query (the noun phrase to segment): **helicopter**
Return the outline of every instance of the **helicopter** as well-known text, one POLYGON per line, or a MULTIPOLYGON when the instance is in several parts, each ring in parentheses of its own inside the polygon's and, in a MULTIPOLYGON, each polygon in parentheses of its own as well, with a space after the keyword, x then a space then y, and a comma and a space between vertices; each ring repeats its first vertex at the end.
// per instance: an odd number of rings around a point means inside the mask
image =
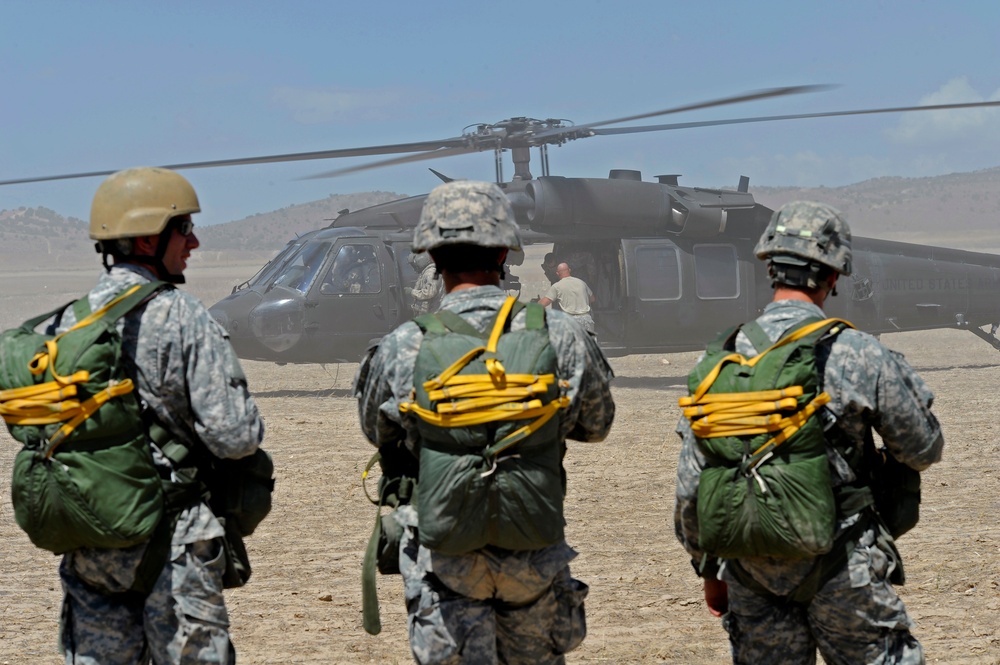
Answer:
MULTIPOLYGON (((566 120, 520 117, 469 126, 459 137, 421 142, 166 165, 178 169, 379 155, 403 155, 312 175, 317 179, 392 165, 493 150, 497 182, 508 197, 520 225, 524 244, 551 244, 547 262, 566 262, 594 291, 592 311, 598 341, 608 356, 696 351, 725 328, 757 316, 773 295, 765 266, 752 252, 773 211, 755 201, 745 175, 733 190, 682 186, 678 174, 659 175, 651 182, 635 170, 615 169, 605 178, 569 178, 549 174, 548 148, 582 138, 768 121, 999 106, 992 102, 897 107, 638 126, 608 127, 645 118, 825 89, 816 85, 775 88, 578 126, 566 120), (510 152, 515 172, 509 181, 503 177, 503 154, 510 152), (531 149, 539 152, 542 174, 536 178, 530 171, 531 149)), ((353 211, 345 210, 328 226, 293 239, 259 271, 210 308, 210 313, 226 330, 240 358, 280 363, 356 362, 372 343, 414 315, 410 290, 418 277, 411 263, 410 243, 426 194, 353 211)), ((854 236, 852 274, 838 284, 843 294, 827 301, 826 311, 872 334, 940 328, 967 329, 1000 351, 1000 341, 982 329, 1000 317, 1000 256, 990 254, 854 236)), ((509 254, 502 288, 519 295, 522 286, 514 270, 526 259, 523 251, 509 254)), ((110 170, 0 181, 0 185, 111 174, 110 170)), ((431 169, 444 182, 453 179, 431 169)))

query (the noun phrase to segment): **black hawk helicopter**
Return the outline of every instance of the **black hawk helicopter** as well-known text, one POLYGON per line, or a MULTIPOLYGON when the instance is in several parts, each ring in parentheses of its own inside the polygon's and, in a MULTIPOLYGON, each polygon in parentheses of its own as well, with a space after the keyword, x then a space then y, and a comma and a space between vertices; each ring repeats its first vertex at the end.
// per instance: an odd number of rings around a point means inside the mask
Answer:
MULTIPOLYGON (((722 329, 756 316, 772 297, 764 264, 755 258, 752 250, 773 211, 755 202, 745 175, 734 190, 680 186, 677 175, 660 175, 651 183, 632 170, 612 170, 607 178, 569 178, 549 175, 548 147, 588 137, 783 120, 998 106, 1000 101, 885 108, 635 126, 608 127, 650 117, 819 90, 828 86, 794 86, 767 90, 582 125, 559 119, 512 118, 495 123, 471 125, 459 137, 421 142, 166 165, 180 169, 380 155, 402 156, 316 174, 315 178, 487 150, 494 152, 497 181, 510 199, 527 243, 550 243, 553 262, 567 262, 597 295, 592 311, 600 343, 609 356, 699 350, 722 329), (541 177, 532 176, 529 166, 532 147, 541 155, 541 177), (502 154, 510 151, 514 167, 512 180, 504 181, 502 154)), ((409 261, 412 234, 426 194, 354 211, 344 211, 329 226, 292 239, 278 255, 209 310, 228 332, 240 358, 288 363, 357 361, 368 345, 413 315, 408 293, 417 276, 409 261)), ((939 328, 965 328, 1000 350, 1000 341, 981 328, 1000 317, 1000 256, 899 242, 854 237, 853 275, 841 282, 841 296, 828 301, 827 311, 873 334, 939 328)), ((0 185, 106 175, 114 170, 0 181, 0 185)), ((503 287, 519 293, 520 283, 509 271, 503 287)), ((522 263, 524 253, 509 258, 512 267, 522 263)))

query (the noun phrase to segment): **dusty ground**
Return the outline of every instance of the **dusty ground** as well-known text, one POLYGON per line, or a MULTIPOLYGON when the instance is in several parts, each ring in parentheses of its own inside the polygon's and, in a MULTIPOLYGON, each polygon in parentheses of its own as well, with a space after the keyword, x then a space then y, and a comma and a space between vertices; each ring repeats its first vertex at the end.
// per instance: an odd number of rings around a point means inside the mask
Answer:
MULTIPOLYGON (((350 386, 356 365, 284 367, 250 361, 244 365, 268 426, 267 448, 273 453, 278 471, 273 513, 248 542, 255 572, 249 586, 227 594, 240 663, 410 663, 399 577, 380 578, 383 632, 375 638, 361 630, 359 566, 375 513, 361 492, 360 473, 372 450, 358 432, 350 386)), ((694 354, 632 356, 613 361, 618 416, 610 438, 602 444, 569 444, 568 540, 580 551, 573 572, 592 586, 587 605, 590 632, 584 644, 570 656, 569 663, 719 663, 728 660, 724 632, 701 602, 700 586, 673 535, 672 512, 677 441, 672 431, 685 376, 694 354)), ((925 474, 922 522, 900 542, 910 582, 900 590, 915 621, 930 662, 1000 664, 1000 426, 1000 354, 961 330, 886 335, 882 341, 906 354, 937 394, 936 409, 948 439, 944 461, 925 474)), ((4 431, 0 436, 0 644, 0 665, 61 663, 55 644, 60 598, 55 557, 33 548, 14 522, 9 502, 9 473, 16 446, 4 431)), ((0 326, 6 328, 35 313, 68 301, 93 284, 97 269, 17 273, 0 268, 0 326)), ((189 290, 211 304, 255 271, 249 266, 197 264, 189 272, 189 290)))

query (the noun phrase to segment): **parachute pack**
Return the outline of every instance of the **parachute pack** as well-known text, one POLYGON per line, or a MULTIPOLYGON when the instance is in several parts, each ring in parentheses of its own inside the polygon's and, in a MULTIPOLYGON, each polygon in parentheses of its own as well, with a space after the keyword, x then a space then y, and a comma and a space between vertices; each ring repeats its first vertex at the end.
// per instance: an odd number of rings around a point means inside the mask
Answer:
POLYGON ((791 558, 818 556, 831 550, 838 507, 832 487, 822 409, 831 397, 819 389, 820 380, 815 360, 815 345, 820 339, 854 326, 841 319, 811 319, 773 344, 756 321, 730 330, 709 345, 705 355, 689 376, 690 396, 679 400, 707 463, 700 477, 698 499, 699 547, 714 557, 731 558, 767 556, 791 558), (733 350, 740 328, 756 348, 766 350, 748 359, 733 350))
POLYGON ((95 312, 91 312, 87 298, 29 320, 0 334, 0 411, 12 436, 24 445, 15 458, 11 488, 16 521, 36 546, 60 554, 82 547, 105 548, 129 547, 149 539, 163 514, 165 501, 161 478, 154 464, 133 383, 125 374, 117 320, 167 286, 158 281, 132 287, 95 312), (72 305, 78 323, 56 337, 36 332, 35 327, 72 305))
POLYGON ((418 509, 420 543, 445 554, 462 554, 491 544, 513 550, 539 549, 563 539, 563 505, 562 452, 558 437, 558 420, 552 417, 569 403, 556 378, 556 355, 549 342, 543 307, 537 304, 523 305, 510 296, 498 312, 488 338, 453 312, 443 311, 414 319, 425 332, 413 371, 416 401, 400 404, 400 411, 417 414, 420 439, 418 509), (509 320, 526 306, 525 330, 509 331, 509 320))
MULTIPOLYGON (((557 358, 549 340, 544 308, 536 303, 524 304, 509 296, 486 333, 481 332, 452 311, 443 310, 414 318, 424 334, 414 367, 414 400, 400 404, 400 411, 417 415, 420 444, 417 485, 410 477, 392 478, 384 458, 378 506, 412 501, 417 505, 419 544, 445 554, 462 554, 490 545, 516 550, 539 549, 559 542, 564 536, 563 502, 565 489, 557 412, 569 405, 564 383, 557 379, 557 358), (511 332, 510 322, 519 311, 525 310, 525 329, 511 332)), ((398 554, 398 536, 391 517, 379 514, 367 553, 363 575, 364 627, 371 635, 380 631, 374 580, 376 561, 383 572, 390 572, 398 554)))

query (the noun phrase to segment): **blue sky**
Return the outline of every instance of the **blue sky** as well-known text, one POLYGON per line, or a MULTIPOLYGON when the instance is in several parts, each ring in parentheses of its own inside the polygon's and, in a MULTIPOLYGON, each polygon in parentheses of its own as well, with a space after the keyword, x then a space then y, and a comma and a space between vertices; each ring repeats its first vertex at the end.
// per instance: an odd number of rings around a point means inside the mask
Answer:
MULTIPOLYGON (((833 90, 645 120, 638 124, 1000 99, 1000 4, 994 1, 695 2, 587 0, 483 3, 434 1, 304 2, 213 1, 146 2, 7 0, 0 7, 0 179, 457 137, 467 125, 518 116, 567 118, 581 124, 778 86, 834 83, 833 90)), ((549 151, 553 175, 604 177, 611 168, 638 168, 648 180, 659 173, 680 173, 682 185, 734 186, 743 174, 755 185, 840 186, 879 176, 927 176, 1000 166, 1000 109, 782 122, 584 139, 549 151)), ((343 193, 380 190, 419 195, 438 183, 428 166, 454 177, 493 179, 492 154, 484 153, 317 180, 298 178, 363 161, 356 159, 185 171, 203 199, 199 223, 212 224, 343 193)), ((41 205, 85 220, 99 178, 0 187, 0 209, 41 205)))

